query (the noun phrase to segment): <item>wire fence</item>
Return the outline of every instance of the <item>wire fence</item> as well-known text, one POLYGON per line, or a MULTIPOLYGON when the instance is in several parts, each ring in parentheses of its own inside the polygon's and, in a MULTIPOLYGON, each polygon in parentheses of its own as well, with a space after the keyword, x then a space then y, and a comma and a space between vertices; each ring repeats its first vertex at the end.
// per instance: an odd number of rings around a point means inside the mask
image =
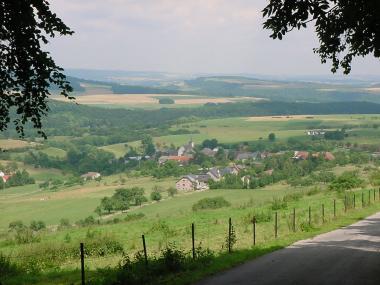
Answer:
MULTIPOLYGON (((287 207, 283 209, 271 209, 265 214, 248 216, 235 220, 231 216, 224 220, 217 219, 212 223, 201 222, 193 223, 173 229, 163 227, 159 233, 144 232, 141 236, 130 237, 124 249, 129 256, 141 251, 147 264, 149 257, 158 256, 164 248, 173 245, 189 253, 195 260, 198 247, 204 248, 214 251, 225 251, 230 252, 234 250, 247 249, 265 244, 280 238, 286 238, 299 232, 307 231, 339 219, 349 212, 367 207, 372 204, 380 202, 380 188, 377 190, 366 190, 350 192, 340 197, 328 197, 315 201, 311 199, 306 207, 297 202, 291 203, 293 207, 287 207)), ((122 254, 100 255, 92 255, 87 252, 85 243, 80 243, 76 257, 64 261, 66 268, 80 269, 82 284, 84 284, 86 268, 95 268, 116 266, 122 258, 122 254)), ((12 261, 20 263, 27 261, 37 256, 18 253, 7 255, 12 261)), ((60 258, 60 252, 56 252, 56 258, 60 258)))

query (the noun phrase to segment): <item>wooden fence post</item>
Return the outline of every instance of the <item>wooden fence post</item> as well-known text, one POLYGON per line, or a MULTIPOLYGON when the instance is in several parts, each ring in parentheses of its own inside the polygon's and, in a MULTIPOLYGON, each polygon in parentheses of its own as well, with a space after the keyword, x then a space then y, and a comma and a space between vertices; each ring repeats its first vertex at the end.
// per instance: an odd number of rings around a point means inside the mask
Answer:
POLYGON ((311 206, 309 206, 308 213, 308 222, 310 228, 311 225, 311 206))
POLYGON ((278 236, 278 215, 276 210, 275 215, 275 238, 279 237, 278 236))
POLYGON ((345 212, 347 212, 347 195, 345 195, 344 205, 345 209, 345 212))
POLYGON ((195 249, 195 226, 193 222, 191 226, 192 230, 192 254, 194 260, 196 256, 195 249))
POLYGON ((146 246, 145 237, 143 234, 142 237, 143 247, 145 262, 146 267, 148 264, 147 250, 146 246))
POLYGON ((293 210, 293 232, 296 232, 296 211, 294 207, 293 210))
POLYGON ((336 218, 336 200, 335 198, 333 202, 334 212, 334 218, 336 218))
POLYGON ((356 209, 356 194, 354 193, 353 199, 354 209, 356 209))
POLYGON ((80 250, 81 266, 81 284, 84 285, 85 285, 85 275, 84 258, 84 244, 82 243, 80 243, 80 250))
POLYGON ((230 254, 232 250, 231 246, 231 242, 232 226, 232 221, 230 216, 229 221, 228 237, 228 250, 230 254))
POLYGON ((253 244, 255 247, 256 243, 256 217, 254 216, 252 221, 253 223, 253 244))
POLYGON ((322 204, 322 222, 325 223, 325 211, 324 204, 322 204))

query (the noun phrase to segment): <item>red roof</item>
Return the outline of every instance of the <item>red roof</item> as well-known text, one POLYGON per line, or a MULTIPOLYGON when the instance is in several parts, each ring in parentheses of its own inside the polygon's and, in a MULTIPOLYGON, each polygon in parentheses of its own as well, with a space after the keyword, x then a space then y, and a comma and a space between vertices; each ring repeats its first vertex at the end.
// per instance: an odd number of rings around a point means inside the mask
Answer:
POLYGON ((191 160, 191 157, 185 156, 169 156, 168 155, 167 160, 171 160, 179 162, 187 162, 191 160))
POLYGON ((330 161, 335 160, 335 156, 330 152, 325 152, 324 157, 326 160, 330 161))

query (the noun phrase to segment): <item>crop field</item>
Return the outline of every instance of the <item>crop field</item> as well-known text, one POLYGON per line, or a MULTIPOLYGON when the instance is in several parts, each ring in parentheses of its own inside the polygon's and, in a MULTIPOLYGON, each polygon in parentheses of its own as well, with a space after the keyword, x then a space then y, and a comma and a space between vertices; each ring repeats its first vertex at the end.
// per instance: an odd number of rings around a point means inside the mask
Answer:
MULTIPOLYGON (((107 93, 103 94, 95 93, 88 93, 76 96, 76 102, 80 104, 109 108, 138 108, 147 109, 170 108, 187 108, 200 106, 209 103, 229 103, 247 101, 253 101, 264 100, 260 98, 250 97, 226 97, 220 98, 199 96, 178 94, 111 94, 107 93), (159 98, 164 98, 162 97, 174 99, 175 104, 159 104, 159 98)), ((67 101, 67 99, 56 96, 54 99, 62 101, 67 101)))
POLYGON ((36 143, 30 142, 32 143, 23 140, 7 139, 0 139, 0 149, 14 149, 28 147, 33 147, 37 145, 36 143))

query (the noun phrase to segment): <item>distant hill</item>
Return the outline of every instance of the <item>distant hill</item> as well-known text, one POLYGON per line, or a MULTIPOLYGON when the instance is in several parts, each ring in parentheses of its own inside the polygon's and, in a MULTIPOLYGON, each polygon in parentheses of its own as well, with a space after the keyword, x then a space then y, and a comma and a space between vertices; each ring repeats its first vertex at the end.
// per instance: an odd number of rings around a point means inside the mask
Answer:
MULTIPOLYGON (((273 101, 296 102, 309 102, 313 103, 322 102, 361 101, 375 102, 380 103, 380 89, 376 91, 380 84, 363 83, 359 84, 335 84, 312 82, 269 80, 240 76, 209 76, 168 83, 163 74, 145 74, 144 76, 154 76, 155 85, 121 84, 116 82, 82 79, 75 77, 69 76, 68 79, 71 83, 77 96, 89 94, 113 94, 185 94, 212 97, 250 97, 265 98, 273 101)), ((58 90, 55 86, 52 90, 58 90)))

